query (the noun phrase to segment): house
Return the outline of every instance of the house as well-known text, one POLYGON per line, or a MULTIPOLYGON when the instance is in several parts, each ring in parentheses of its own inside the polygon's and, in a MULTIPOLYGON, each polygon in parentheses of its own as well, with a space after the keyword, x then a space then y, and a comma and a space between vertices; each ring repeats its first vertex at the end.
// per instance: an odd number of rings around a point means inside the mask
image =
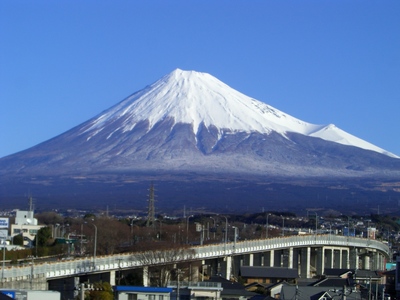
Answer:
POLYGON ((383 286, 381 280, 381 275, 376 271, 353 269, 329 269, 325 269, 324 277, 316 282, 309 285, 311 286, 318 287, 324 287, 337 290, 356 290, 360 293, 361 297, 368 298, 373 295, 378 294, 380 299, 383 292, 383 286))
POLYGON ((222 289, 221 292, 221 296, 220 294, 221 299, 233 299, 242 300, 249 299, 257 295, 257 293, 250 291, 247 290, 245 286, 237 282, 232 281, 224 278, 220 276, 212 276, 207 282, 219 283, 222 289))
POLYGON ((171 295, 173 288, 157 287, 153 287, 131 286, 114 286, 114 298, 118 300, 170 300, 171 295))
POLYGON ((318 286, 321 287, 334 287, 335 289, 339 289, 345 286, 348 287, 354 286, 353 282, 350 279, 346 278, 323 278, 312 284, 309 286, 314 286, 314 287, 318 286))
POLYGON ((348 289, 336 289, 333 287, 307 286, 284 285, 282 288, 281 295, 280 299, 284 300, 286 299, 309 300, 316 300, 339 299, 358 300, 362 298, 359 292, 354 290, 348 289))
POLYGON ((275 267, 253 266, 241 266, 239 273, 239 275, 246 285, 254 282, 263 283, 275 283, 285 281, 289 283, 295 283, 298 277, 298 270, 293 268, 275 267))
POLYGON ((357 285, 357 286, 369 284, 376 285, 381 283, 381 276, 378 271, 365 270, 355 269, 331 269, 325 268, 324 278, 335 278, 348 279, 348 284, 351 285, 357 285))
POLYGON ((222 290, 221 283, 216 282, 203 281, 199 282, 170 282, 168 287, 173 289, 171 295, 171 299, 175 300, 179 299, 184 300, 210 299, 219 300, 221 299, 221 292, 222 290))
POLYGON ((354 271, 353 271, 349 269, 333 269, 335 268, 330 269, 326 268, 328 269, 325 269, 324 277, 319 280, 315 282, 310 284, 309 286, 332 287, 339 289, 343 288, 344 286, 349 287, 354 287, 355 283, 353 279, 354 271))
POLYGON ((358 283, 368 283, 372 281, 374 284, 381 281, 381 275, 377 272, 379 271, 364 270, 360 270, 356 269, 358 270, 353 270, 353 276, 354 280, 358 283))
POLYGON ((330 268, 325 268, 324 275, 325 277, 336 278, 348 278, 349 276, 349 275, 353 274, 354 270, 348 269, 330 268))
MULTIPOLYGON (((283 281, 281 281, 281 282, 269 284, 261 283, 252 283, 250 284, 245 286, 246 290, 253 292, 260 293, 265 297, 269 296, 274 299, 279 299, 280 297, 281 290, 283 285, 287 285, 287 282, 283 281)), ((255 300, 254 297, 250 300, 255 300)))

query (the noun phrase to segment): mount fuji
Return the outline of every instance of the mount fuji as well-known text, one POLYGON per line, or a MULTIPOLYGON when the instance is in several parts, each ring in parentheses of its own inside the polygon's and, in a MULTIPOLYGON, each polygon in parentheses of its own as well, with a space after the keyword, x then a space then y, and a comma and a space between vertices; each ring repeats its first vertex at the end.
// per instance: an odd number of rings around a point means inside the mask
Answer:
MULTIPOLYGON (((138 183, 147 184, 151 181, 158 182, 163 188, 170 207, 185 205, 202 206, 201 193, 192 201, 178 195, 189 186, 196 187, 186 191, 201 190, 203 197, 210 198, 213 193, 219 197, 235 198, 227 192, 235 190, 245 182, 252 182, 263 189, 258 193, 249 187, 243 190, 253 190, 245 196, 260 200, 260 194, 271 188, 264 182, 303 182, 299 185, 316 185, 320 188, 328 182, 355 182, 375 180, 397 182, 400 174, 400 159, 396 155, 343 131, 332 124, 317 125, 304 122, 262 102, 240 93, 209 74, 177 69, 169 74, 80 125, 54 138, 26 150, 0 159, 0 179, 4 183, 0 190, 0 198, 15 197, 18 189, 28 189, 52 199, 67 199, 70 192, 77 198, 84 198, 87 203, 99 197, 100 189, 104 198, 121 200, 137 192, 137 202, 144 197, 138 190, 138 183), (210 191, 208 196, 204 191, 212 186, 219 186, 219 192, 210 191)), ((217 205, 213 199, 210 204, 217 205)))

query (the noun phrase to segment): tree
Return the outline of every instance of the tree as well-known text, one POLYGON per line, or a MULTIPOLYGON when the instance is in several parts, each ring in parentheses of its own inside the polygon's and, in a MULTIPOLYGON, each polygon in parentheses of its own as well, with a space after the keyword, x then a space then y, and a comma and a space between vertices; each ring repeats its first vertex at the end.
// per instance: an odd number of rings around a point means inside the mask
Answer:
MULTIPOLYGON (((84 293, 84 300, 113 300, 113 293, 111 285, 107 282, 95 282, 92 289, 85 288, 84 293)), ((74 298, 77 300, 81 300, 81 296, 79 295, 74 298)))
POLYGON ((110 283, 106 282, 96 282, 98 283, 94 283, 94 289, 89 291, 90 300, 113 300, 113 292, 110 283))
POLYGON ((33 242, 33 244, 35 248, 35 255, 40 256, 45 256, 49 255, 49 248, 48 248, 52 242, 52 231, 50 227, 43 227, 38 230, 38 231, 33 242))
MULTIPOLYGON (((110 255, 116 253, 118 249, 121 245, 125 243, 127 244, 130 237, 129 234, 129 227, 115 219, 106 217, 102 217, 94 220, 93 223, 97 228, 97 254, 102 255, 110 255)), ((91 226, 89 222, 84 227, 84 235, 92 235, 92 243, 89 244, 92 248, 94 244, 95 231, 92 224, 91 226)))
POLYGON ((54 224, 58 224, 56 223, 62 224, 63 222, 63 217, 57 213, 55 212, 41 212, 43 213, 36 214, 35 216, 38 220, 40 225, 41 224, 49 225, 54 224))
POLYGON ((175 269, 175 265, 183 260, 184 257, 186 261, 187 260, 193 257, 195 253, 194 249, 180 247, 161 250, 152 250, 136 253, 132 257, 132 259, 140 261, 143 265, 150 267, 148 268, 144 268, 143 272, 150 272, 151 267, 151 274, 146 274, 150 279, 152 281, 151 285, 160 286, 166 286, 170 280, 171 276, 171 271, 175 269))
POLYGON ((19 234, 13 237, 13 243, 14 245, 18 245, 23 246, 23 240, 24 242, 22 234, 19 234))
POLYGON ((49 240, 51 240, 52 236, 52 231, 50 227, 43 227, 38 230, 38 231, 34 241, 34 245, 38 247, 44 247, 49 245, 49 240), (37 242, 36 240, 37 238, 37 242))

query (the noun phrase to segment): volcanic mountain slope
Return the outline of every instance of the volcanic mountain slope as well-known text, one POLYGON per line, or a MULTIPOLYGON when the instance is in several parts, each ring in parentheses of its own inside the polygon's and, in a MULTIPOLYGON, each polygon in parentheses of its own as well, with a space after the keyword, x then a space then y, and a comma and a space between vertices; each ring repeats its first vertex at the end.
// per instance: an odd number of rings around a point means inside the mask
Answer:
POLYGON ((299 120, 268 105, 240 93, 208 74, 178 69, 84 123, 54 138, 21 152, 0 159, 0 203, 14 208, 25 202, 24 194, 29 193, 42 200, 41 207, 89 208, 104 207, 109 204, 120 205, 125 208, 145 209, 147 201, 146 191, 153 180, 160 194, 157 208, 181 209, 185 206, 218 211, 240 211, 262 207, 278 210, 300 211, 306 207, 324 207, 348 212, 352 209, 368 211, 379 202, 381 208, 394 208, 398 206, 397 202, 400 173, 400 159, 395 155, 345 132, 333 125, 315 125, 299 120))
POLYGON ((271 176, 360 176, 380 175, 390 176, 399 174, 400 160, 393 154, 343 131, 333 125, 315 125, 299 120, 268 105, 238 92, 209 74, 177 69, 151 85, 139 91, 97 116, 59 136, 26 150, 0 159, 0 176, 70 175, 93 174, 101 172, 148 172, 161 171, 244 174, 267 174, 271 176))

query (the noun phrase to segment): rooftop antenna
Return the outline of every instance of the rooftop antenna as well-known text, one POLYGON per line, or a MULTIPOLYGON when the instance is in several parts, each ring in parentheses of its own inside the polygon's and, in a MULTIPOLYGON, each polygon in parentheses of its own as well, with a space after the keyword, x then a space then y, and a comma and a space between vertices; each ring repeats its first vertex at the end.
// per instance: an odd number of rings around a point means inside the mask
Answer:
POLYGON ((34 209, 34 205, 33 200, 34 200, 31 194, 28 196, 29 211, 33 211, 34 209))

